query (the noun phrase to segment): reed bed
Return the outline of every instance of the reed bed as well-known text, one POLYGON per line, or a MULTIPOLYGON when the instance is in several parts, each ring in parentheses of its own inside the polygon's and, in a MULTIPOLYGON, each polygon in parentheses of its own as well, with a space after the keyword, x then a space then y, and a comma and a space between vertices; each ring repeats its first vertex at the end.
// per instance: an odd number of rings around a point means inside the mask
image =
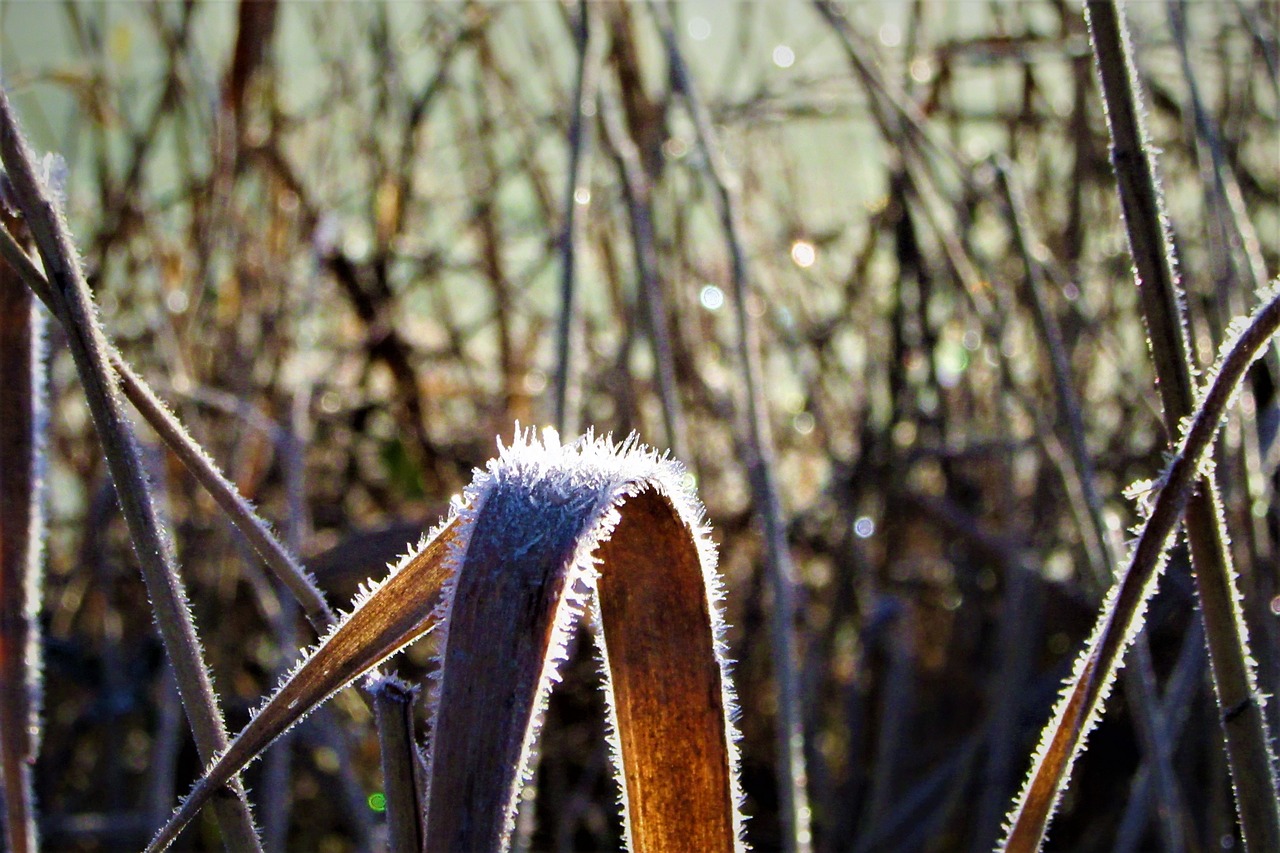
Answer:
POLYGON ((1280 593, 1275 477, 1280 463, 1280 297, 1280 15, 1274 3, 944 2, 302 4, 271 1, 104 4, 69 0, 59 5, 0 3, 0 757, 7 850, 466 850, 1131 850, 1276 849, 1280 593))

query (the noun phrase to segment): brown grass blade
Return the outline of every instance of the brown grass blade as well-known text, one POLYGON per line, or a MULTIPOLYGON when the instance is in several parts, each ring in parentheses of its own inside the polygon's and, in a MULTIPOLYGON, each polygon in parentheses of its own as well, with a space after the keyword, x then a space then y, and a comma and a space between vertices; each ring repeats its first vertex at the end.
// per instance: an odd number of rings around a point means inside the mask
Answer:
POLYGON ((1125 650, 1142 626, 1145 608, 1154 590, 1170 541, 1201 475, 1201 468, 1212 446, 1226 408, 1244 374, 1280 326, 1280 282, 1274 284, 1263 305, 1235 337, 1221 360, 1179 447, 1176 456, 1161 479, 1163 484, 1142 530, 1123 575, 1108 596, 1086 653, 1081 657, 1051 721, 1044 733, 1029 776, 1010 816, 1008 833, 1000 849, 1022 853, 1040 849, 1046 829, 1068 780, 1072 765, 1101 710, 1125 650))
POLYGON ((449 616, 441 688, 436 712, 427 825, 427 850, 498 851, 508 849, 522 785, 532 771, 532 757, 542 714, 571 632, 593 592, 597 593, 605 653, 605 676, 630 849, 634 851, 735 850, 741 836, 734 739, 729 717, 732 702, 716 604, 720 593, 714 557, 695 498, 683 484, 680 465, 627 443, 587 438, 563 447, 549 430, 540 441, 522 434, 472 486, 474 523, 465 560, 459 568, 449 616))
POLYGON ((732 801, 735 781, 730 772, 736 763, 732 741, 725 738, 724 717, 727 702, 717 683, 723 683, 714 633, 705 629, 714 611, 714 595, 707 596, 701 562, 703 555, 690 542, 689 529, 670 501, 652 490, 628 500, 612 538, 601 547, 600 605, 629 815, 632 850, 731 849, 738 832, 736 812, 723 807, 732 801))
POLYGON ((449 519, 428 537, 424 546, 406 558, 381 585, 361 597, 350 615, 300 664, 211 767, 146 849, 156 851, 166 848, 220 786, 246 766, 287 729, 343 687, 430 630, 435 625, 440 591, 448 574, 450 553, 460 534, 456 516, 449 519))

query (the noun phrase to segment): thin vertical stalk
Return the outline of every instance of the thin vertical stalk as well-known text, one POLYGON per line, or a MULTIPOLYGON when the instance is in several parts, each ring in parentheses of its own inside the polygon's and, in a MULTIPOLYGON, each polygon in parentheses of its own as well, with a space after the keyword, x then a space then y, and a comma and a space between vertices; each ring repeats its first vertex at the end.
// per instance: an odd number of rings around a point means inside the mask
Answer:
MULTIPOLYGON (((151 499, 138 450, 107 356, 105 340, 67 227, 49 193, 37 176, 29 148, 20 131, 7 92, 0 88, 0 155, 11 182, 15 198, 39 250, 52 287, 54 311, 63 327, 143 573, 160 634, 172 664, 201 758, 208 762, 228 746, 227 735, 178 572, 172 542, 164 532, 151 499)), ((261 850, 247 801, 238 780, 229 781, 230 795, 217 798, 216 814, 227 844, 234 850, 261 850)))
POLYGON ((148 759, 149 775, 143 808, 144 832, 164 821, 176 794, 176 769, 179 751, 183 744, 184 739, 182 706, 170 666, 166 665, 158 687, 160 699, 157 703, 157 717, 150 755, 148 759))
POLYGON ((418 694, 417 689, 394 677, 382 677, 372 688, 382 763, 388 833, 388 848, 391 853, 417 853, 422 850, 424 841, 422 819, 425 809, 424 792, 421 788, 413 736, 413 707, 418 694))
POLYGON ((737 331, 738 360, 743 383, 748 472, 764 534, 767 575, 774 601, 770 616, 778 711, 778 751, 775 759, 784 848, 791 853, 805 853, 811 849, 810 813, 804 755, 803 717, 800 706, 801 691, 795 635, 796 591, 797 579, 786 539, 786 528, 776 481, 773 446, 763 395, 758 332, 748 306, 752 296, 739 203, 707 109, 699 97, 677 41, 669 9, 664 2, 650 2, 667 51, 674 86, 682 96, 690 114, 729 250, 734 318, 737 331))
POLYGON ((604 29, 600 17, 599 5, 582 0, 578 5, 575 39, 578 52, 577 74, 569 139, 569 168, 564 221, 560 247, 561 259, 561 306, 557 334, 557 361, 554 392, 554 422, 561 432, 574 432, 570 412, 572 403, 571 378, 575 336, 577 292, 576 275, 580 214, 590 202, 589 157, 592 146, 597 108, 599 79, 603 56, 604 29))
POLYGON ((653 229, 652 184, 644 169, 638 146, 623 126, 619 106, 609 94, 601 97, 602 119, 606 139, 623 178, 622 184, 631 226, 633 251, 640 288, 639 298, 645 307, 655 359, 655 367, 668 445, 679 459, 691 464, 688 454, 684 420, 679 400, 669 322, 658 270, 658 258, 653 229))
MULTIPOLYGON (((1184 637, 1177 661, 1169 678, 1161 704, 1161 712, 1166 721, 1166 738, 1171 745, 1181 738, 1197 691, 1203 682, 1204 642, 1202 622, 1193 621, 1184 637)), ((1136 850, 1148 824, 1148 814, 1153 801, 1148 792, 1153 782, 1152 777, 1155 769, 1149 756, 1141 763, 1131 782, 1129 798, 1112 853, 1129 853, 1136 850)))
POLYGON ((0 419, 0 781, 0 798, 3 802, 6 848, 14 853, 34 853, 38 848, 32 769, 38 751, 43 680, 39 616, 42 605, 44 542, 43 482, 45 462, 46 390, 43 380, 44 316, 12 267, 0 259, 0 386, 4 395, 3 415, 0 419))
MULTIPOLYGON (((1116 0, 1088 0, 1086 18, 1101 84, 1112 141, 1111 153, 1169 435, 1177 436, 1181 419, 1193 411, 1192 367, 1185 329, 1181 293, 1176 276, 1176 260, 1148 136, 1143 123, 1139 84, 1123 14, 1116 0)), ((1239 601, 1216 484, 1212 475, 1204 477, 1188 505, 1185 524, 1194 566, 1194 572, 1242 834, 1248 850, 1280 850, 1280 802, 1269 736, 1249 654, 1247 632, 1239 601)))

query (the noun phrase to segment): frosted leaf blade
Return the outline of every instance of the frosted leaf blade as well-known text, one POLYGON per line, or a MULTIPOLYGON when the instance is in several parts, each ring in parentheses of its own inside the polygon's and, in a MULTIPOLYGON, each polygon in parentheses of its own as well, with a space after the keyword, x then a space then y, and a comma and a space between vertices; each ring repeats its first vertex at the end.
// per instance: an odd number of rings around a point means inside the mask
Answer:
POLYGON ((190 794, 148 846, 148 852, 165 849, 221 785, 260 755, 277 737, 344 686, 432 629, 439 594, 450 571, 448 563, 450 548, 461 531, 457 518, 445 526, 421 551, 413 555, 380 586, 361 601, 355 609, 290 676, 198 782, 190 794))

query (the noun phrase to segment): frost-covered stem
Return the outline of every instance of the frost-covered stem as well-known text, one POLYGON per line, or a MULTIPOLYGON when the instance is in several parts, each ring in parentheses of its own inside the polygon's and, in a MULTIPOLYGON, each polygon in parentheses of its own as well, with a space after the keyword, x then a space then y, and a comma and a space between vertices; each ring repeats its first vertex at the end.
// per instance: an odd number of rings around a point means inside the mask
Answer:
POLYGON ((775 477, 772 441, 763 397, 758 332, 747 304, 752 300, 742 228, 740 205, 707 109, 699 97, 677 41, 669 9, 664 2, 651 2, 668 54, 673 82, 689 109, 730 252, 734 318, 737 329, 738 358, 742 376, 749 475, 764 533, 767 573, 774 600, 770 616, 778 711, 778 750, 776 762, 784 847, 792 853, 803 853, 811 848, 810 815, 804 754, 803 718, 799 704, 801 696, 794 625, 797 581, 786 539, 786 529, 775 477))
POLYGON ((155 393, 111 346, 109 353, 111 365, 120 378, 122 390, 135 408, 224 512, 227 517, 284 585, 302 608, 307 620, 322 637, 334 625, 335 617, 311 575, 294 555, 297 551, 285 546, 271 531, 269 524, 263 520, 155 393))
POLYGON ((573 431, 576 426, 570 422, 572 363, 574 359, 577 248, 580 217, 578 211, 585 211, 589 202, 589 155, 591 151, 598 99, 598 88, 604 41, 598 4, 582 1, 578 5, 575 35, 578 57, 577 73, 569 140, 569 169, 561 247, 561 307, 557 335, 557 361, 554 392, 554 421, 560 432, 573 431))
POLYGON ((0 386, 4 395, 3 415, 0 419, 0 780, 0 798, 3 802, 6 848, 14 853, 33 853, 39 848, 31 767, 37 755, 43 679, 39 619, 41 604, 45 528, 42 496, 45 461, 46 390, 43 380, 44 318, 12 267, 0 260, 0 386))
POLYGON ((1171 436, 1177 436, 1177 421, 1191 411, 1194 391, 1191 376, 1191 363, 1182 296, 1177 278, 1175 255, 1149 141, 1141 116, 1142 108, 1128 37, 1119 9, 1113 0, 1089 0, 1085 9, 1112 141, 1111 156, 1156 370, 1157 382, 1171 436))
MULTIPOLYGON (((40 253, 51 285, 55 314, 63 327, 143 573, 160 634, 172 664, 201 758, 208 762, 227 747, 228 739, 176 565, 172 543, 162 527, 150 497, 138 450, 106 353, 106 346, 69 232, 53 200, 36 174, 29 147, 22 136, 7 93, 0 87, 0 155, 11 182, 15 198, 40 253)), ((217 797, 217 816, 227 845, 235 850, 261 850, 248 805, 238 780, 231 780, 229 795, 217 797)))
MULTIPOLYGON (((1028 291, 1038 333, 1048 351, 1054 389, 1075 477, 1086 508, 1090 530, 1081 532, 1094 543, 1087 551, 1092 555, 1094 589, 1099 596, 1114 580, 1120 564, 1107 530, 1100 496, 1097 490, 1094 469, 1087 449, 1082 411, 1071 380, 1069 361, 1060 330, 1044 298, 1045 284, 1043 272, 1035 257, 1025 200, 1007 159, 998 157, 995 170, 1008 208, 1012 235, 1027 276, 1028 291)), ((1150 651, 1145 635, 1135 638, 1130 665, 1122 674, 1126 696, 1132 709, 1143 752, 1150 763, 1161 817, 1158 824, 1165 850, 1172 853, 1186 848, 1181 828, 1186 819, 1186 811, 1174 773, 1168 740, 1166 715, 1159 709, 1150 651)))
POLYGON ((418 853, 423 846, 422 817, 425 807, 417 772, 417 758, 413 735, 413 706, 417 696, 417 689, 394 677, 388 676, 378 680, 370 689, 373 696, 381 755, 388 833, 388 850, 392 853, 418 853))
MULTIPOLYGON (((1123 14, 1114 0, 1089 0, 1085 8, 1112 139, 1112 157, 1164 409, 1165 423, 1171 435, 1178 435, 1180 420, 1193 410, 1194 401, 1189 351, 1176 272, 1176 262, 1152 152, 1143 122, 1138 80, 1123 14)), ((1186 527, 1214 681, 1245 847, 1258 851, 1280 850, 1280 801, 1267 726, 1249 655, 1247 628, 1243 618, 1216 483, 1211 475, 1205 478, 1187 508, 1186 527)))
MULTIPOLYGON (((153 390, 134 371, 110 342, 105 341, 107 357, 120 382, 121 389, 138 412, 226 514, 228 518, 300 604, 308 620, 322 637, 335 622, 333 613, 310 574, 272 532, 270 526, 238 491, 153 390)), ((0 255, 18 272, 22 279, 51 312, 54 308, 54 298, 46 278, 34 265, 5 229, 0 226, 0 255)))
MULTIPOLYGON (((1226 409, 1245 373, 1263 347, 1280 328, 1280 284, 1278 280, 1265 305, 1254 314, 1249 323, 1220 360, 1212 382, 1160 482, 1164 483, 1146 520, 1127 567, 1107 599, 1086 652, 1080 660, 1035 756, 1031 773, 1011 813, 1003 850, 1022 852, 1039 850, 1073 763, 1082 750, 1085 737, 1095 723, 1125 651, 1140 627, 1173 534, 1194 493, 1202 486, 1201 469, 1219 429, 1226 409)), ((1244 712, 1245 708, 1229 709, 1224 717, 1244 712)))

